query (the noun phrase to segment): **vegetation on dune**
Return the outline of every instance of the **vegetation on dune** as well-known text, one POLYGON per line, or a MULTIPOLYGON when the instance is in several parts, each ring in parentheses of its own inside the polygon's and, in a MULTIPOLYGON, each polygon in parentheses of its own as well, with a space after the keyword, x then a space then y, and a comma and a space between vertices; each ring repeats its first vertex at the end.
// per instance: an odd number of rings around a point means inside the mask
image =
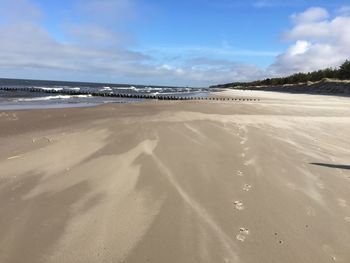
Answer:
POLYGON ((339 68, 328 68, 311 72, 305 73, 297 73, 286 77, 274 78, 268 78, 263 80, 248 82, 236 82, 223 85, 227 87, 230 86, 276 86, 288 84, 308 83, 309 81, 314 82, 319 81, 326 78, 335 79, 346 80, 350 80, 350 61, 346 60, 339 68))

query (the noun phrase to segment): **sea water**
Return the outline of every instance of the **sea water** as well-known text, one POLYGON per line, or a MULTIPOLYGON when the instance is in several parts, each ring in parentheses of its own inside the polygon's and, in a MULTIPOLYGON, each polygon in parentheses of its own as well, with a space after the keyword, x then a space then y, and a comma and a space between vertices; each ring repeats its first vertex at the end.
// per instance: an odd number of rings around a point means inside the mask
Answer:
POLYGON ((142 100, 144 99, 112 97, 92 96, 89 92, 108 94, 119 94, 163 96, 196 97, 200 97, 207 96, 210 91, 206 88, 172 87, 131 86, 120 86, 116 87, 104 86, 97 87, 75 86, 20 86, 1 86, 13 89, 9 91, 0 90, 0 110, 30 109, 47 108, 79 107, 94 106, 107 103, 132 103, 144 101, 142 100), (82 95, 70 95, 64 94, 68 91, 81 92, 85 93, 82 95), (31 87, 41 90, 41 92, 30 92, 31 87), (46 93, 52 90, 59 93, 46 93), (24 88, 24 90, 13 90, 16 88, 24 88))

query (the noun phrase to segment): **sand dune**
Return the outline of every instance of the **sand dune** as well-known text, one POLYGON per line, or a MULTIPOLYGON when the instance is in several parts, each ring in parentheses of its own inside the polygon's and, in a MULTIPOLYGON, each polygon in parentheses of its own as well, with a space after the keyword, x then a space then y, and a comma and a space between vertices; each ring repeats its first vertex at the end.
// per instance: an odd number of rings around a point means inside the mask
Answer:
POLYGON ((252 96, 262 98, 259 102, 230 101, 164 102, 150 102, 126 105, 108 105, 91 108, 34 110, 0 113, 0 262, 239 262, 306 262, 350 262, 350 222, 350 106, 348 98, 266 92, 226 91, 225 96, 252 96))

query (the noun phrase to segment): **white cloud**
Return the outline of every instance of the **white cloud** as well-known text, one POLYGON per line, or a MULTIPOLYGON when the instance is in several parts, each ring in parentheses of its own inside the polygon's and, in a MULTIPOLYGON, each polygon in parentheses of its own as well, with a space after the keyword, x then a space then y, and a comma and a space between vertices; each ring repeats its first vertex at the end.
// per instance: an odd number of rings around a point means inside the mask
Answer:
POLYGON ((328 67, 336 67, 346 60, 350 58, 350 16, 342 14, 331 18, 326 10, 321 8, 311 8, 300 14, 295 14, 291 17, 295 23, 293 27, 284 35, 286 39, 294 42, 285 52, 276 57, 275 61, 268 69, 270 73, 275 75, 282 74, 284 75, 302 71, 310 71, 328 67))
POLYGON ((0 17, 9 21, 7 22, 18 22, 22 21, 33 20, 37 21, 43 18, 45 16, 44 15, 38 7, 34 3, 30 2, 27 0, 1 0, 0 13, 0 17))
POLYGON ((100 45, 94 46, 94 41, 107 42, 112 44, 116 42, 116 35, 106 29, 95 27, 87 27, 86 30, 79 31, 81 27, 76 28, 74 32, 70 32, 78 38, 88 40, 89 44, 57 41, 42 25, 37 19, 32 16, 23 16, 18 13, 18 9, 25 14, 28 13, 41 13, 38 8, 22 0, 12 0, 11 8, 6 10, 8 15, 7 21, 0 25, 0 34, 2 37, 0 43, 0 69, 23 69, 27 70, 28 74, 46 69, 57 70, 64 76, 65 72, 71 73, 72 71, 81 72, 92 73, 96 75, 102 75, 106 72, 115 72, 119 74, 128 74, 132 69, 132 65, 136 63, 142 64, 150 59, 150 57, 142 53, 129 50, 120 46, 107 46, 100 45), (19 16, 18 20, 15 16, 19 16))
POLYGON ((312 22, 316 22, 324 20, 328 18, 329 16, 329 14, 327 10, 323 8, 317 7, 312 7, 301 13, 294 13, 291 17, 294 22, 298 24, 308 23, 312 22))
POLYGON ((266 72, 262 69, 256 66, 243 63, 231 62, 233 61, 222 59, 212 59, 205 57, 198 57, 193 59, 188 60, 183 66, 182 71, 183 74, 181 76, 186 80, 191 81, 195 80, 199 83, 208 83, 212 84, 225 83, 235 81, 247 81, 266 77, 266 72))
POLYGON ((132 37, 127 34, 123 34, 118 32, 115 32, 106 27, 94 24, 75 24, 71 23, 64 26, 67 38, 73 42, 81 45, 90 46, 101 46, 105 47, 112 46, 121 46, 127 43, 132 42, 132 37))
MULTIPOLYGON (((3 38, 0 42, 0 72, 11 72, 11 77, 40 78, 48 78, 53 77, 63 79, 67 78, 77 80, 77 76, 82 76, 89 81, 97 80, 101 81, 151 83, 179 85, 204 85, 228 82, 234 79, 239 80, 248 80, 262 76, 262 71, 256 67, 226 60, 210 59, 210 57, 221 56, 226 57, 241 54, 248 56, 275 56, 273 52, 237 51, 229 49, 195 48, 190 51, 177 63, 170 59, 163 61, 159 58, 148 56, 154 52, 145 53, 130 50, 126 45, 129 35, 117 32, 108 26, 108 15, 114 15, 128 16, 132 13, 130 1, 122 0, 104 0, 99 6, 100 1, 95 0, 81 1, 76 10, 80 23, 66 23, 61 28, 65 39, 57 40, 43 25, 43 15, 40 8, 25 0, 6 0, 8 4, 6 14, 5 23, 0 23, 0 34, 3 38), (192 56, 187 55, 192 52, 192 56), (198 56, 194 60, 193 56, 198 56)), ((160 49, 160 53, 164 52, 168 55, 181 54, 183 50, 175 49, 168 52, 160 49)))
POLYGON ((310 47, 311 44, 310 43, 306 41, 298 40, 294 45, 290 46, 286 53, 287 54, 290 56, 294 56, 301 55, 306 53, 310 47))

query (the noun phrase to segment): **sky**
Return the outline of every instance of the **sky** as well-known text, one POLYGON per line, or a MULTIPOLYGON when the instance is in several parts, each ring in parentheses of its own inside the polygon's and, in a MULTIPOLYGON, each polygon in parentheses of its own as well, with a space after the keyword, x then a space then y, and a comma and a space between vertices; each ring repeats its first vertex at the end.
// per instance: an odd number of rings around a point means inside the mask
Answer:
POLYGON ((248 81, 309 71, 329 67, 336 67, 350 57, 350 4, 348 0, 296 0, 292 1, 272 0, 131 0, 0 0, 0 77, 80 81, 153 85, 192 86, 206 86, 215 84, 239 81, 248 81))

